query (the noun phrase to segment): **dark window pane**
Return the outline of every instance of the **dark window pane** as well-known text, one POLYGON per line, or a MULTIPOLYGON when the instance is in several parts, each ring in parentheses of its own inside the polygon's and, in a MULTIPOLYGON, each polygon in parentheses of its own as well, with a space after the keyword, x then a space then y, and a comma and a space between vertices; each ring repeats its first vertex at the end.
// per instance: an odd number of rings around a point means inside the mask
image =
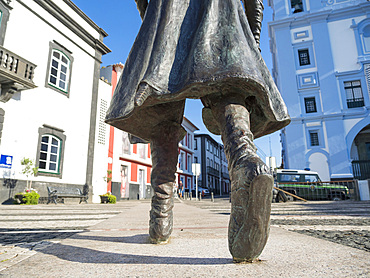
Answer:
POLYGON ((43 136, 42 138, 42 142, 47 143, 48 143, 49 139, 49 136, 43 136))
POLYGON ((291 0, 291 8, 293 13, 298 13, 303 11, 303 5, 302 0, 291 0))
POLYGON ((352 86, 357 87, 361 86, 361 84, 359 80, 355 81, 353 81, 352 84, 352 86))
POLYGON ((298 50, 299 62, 300 66, 308 65, 310 64, 309 51, 308 49, 300 49, 302 50, 298 50))
POLYGON ((62 56, 62 62, 65 62, 63 63, 68 64, 68 61, 65 56, 62 56))
POLYGON ((51 155, 50 157, 50 161, 55 162, 57 161, 57 155, 51 155))
POLYGON ((56 60, 52 60, 52 67, 57 68, 58 68, 58 62, 56 60))
POLYGON ((66 80, 66 75, 62 73, 60 73, 60 79, 64 81, 66 80))
POLYGON ((40 161, 39 164, 39 169, 46 169, 46 162, 40 161))
POLYGON ((59 87, 63 89, 65 89, 65 82, 61 81, 59 83, 59 87))
POLYGON ((51 148, 51 153, 56 154, 57 154, 57 152, 58 148, 53 146, 51 148))
POLYGON ((41 151, 47 152, 48 149, 48 145, 46 144, 41 144, 41 151))
POLYGON ((66 68, 63 64, 61 67, 61 71, 64 73, 68 72, 67 71, 67 66, 66 68))
POLYGON ((350 81, 344 82, 344 86, 346 94, 347 103, 347 107, 349 108, 353 108, 360 107, 364 106, 364 100, 362 91, 361 87, 361 83, 358 79, 354 81, 350 81))
POLYGON ((306 113, 310 113, 317 112, 315 99, 314 97, 312 98, 306 98, 304 99, 305 103, 305 105, 306 113))
POLYGON ((57 58, 58 59, 60 59, 60 53, 55 51, 53 52, 53 56, 57 58))
POLYGON ((345 89, 347 87, 351 87, 352 83, 353 82, 344 82, 345 89))
POLYGON ((47 158, 47 153, 43 152, 41 152, 40 155, 40 160, 46 160, 47 158))
POLYGON ((57 69, 53 68, 51 68, 51 75, 56 76, 57 76, 57 69))
POLYGON ((55 86, 56 84, 56 78, 52 76, 50 76, 50 83, 54 84, 55 86))
POLYGON ((58 140, 57 140, 54 138, 52 138, 52 145, 58 146, 58 140))
POLYGON ((56 169, 56 164, 54 163, 50 163, 49 166, 49 170, 55 171, 56 169))
POLYGON ((310 140, 311 146, 319 146, 319 143, 318 132, 310 132, 310 140))

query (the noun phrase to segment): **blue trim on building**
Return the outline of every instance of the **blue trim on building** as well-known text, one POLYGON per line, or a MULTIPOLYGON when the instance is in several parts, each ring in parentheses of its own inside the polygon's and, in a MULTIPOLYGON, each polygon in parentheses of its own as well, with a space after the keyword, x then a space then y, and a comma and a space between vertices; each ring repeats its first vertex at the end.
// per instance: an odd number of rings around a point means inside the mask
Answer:
POLYGON ((313 73, 298 74, 297 77, 298 89, 302 89, 319 87, 318 77, 318 73, 316 72, 311 72, 313 73))
MULTIPOLYGON (((363 119, 353 126, 349 132, 347 134, 345 139, 346 139, 347 148, 348 156, 349 161, 350 159, 350 154, 352 145, 356 137, 361 130, 368 125, 370 125, 370 116, 368 112, 368 115, 363 119)), ((369 110, 368 111, 369 113, 369 110)))

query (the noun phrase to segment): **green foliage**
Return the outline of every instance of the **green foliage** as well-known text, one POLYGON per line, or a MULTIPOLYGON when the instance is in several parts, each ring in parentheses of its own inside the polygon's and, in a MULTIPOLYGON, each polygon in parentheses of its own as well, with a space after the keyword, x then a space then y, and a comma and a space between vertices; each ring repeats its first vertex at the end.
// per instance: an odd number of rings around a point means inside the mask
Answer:
POLYGON ((115 204, 116 202, 116 196, 113 195, 109 192, 106 193, 99 196, 104 196, 108 197, 108 203, 115 204))
MULTIPOLYGON (((37 205, 39 200, 40 196, 37 192, 33 191, 31 191, 29 192, 19 193, 15 194, 15 199, 21 201, 22 201, 21 204, 28 205, 37 205)), ((15 203, 18 203, 16 200, 15 203)))
POLYGON ((112 180, 112 171, 111 170, 107 170, 107 176, 104 177, 104 181, 108 183, 112 180))
POLYGON ((38 171, 38 167, 33 167, 34 165, 34 161, 28 158, 23 158, 21 161, 21 165, 24 166, 23 171, 22 169, 22 174, 25 174, 27 177, 31 175, 32 176, 36 175, 38 171))
POLYGON ((108 203, 115 204, 116 202, 116 196, 112 195, 108 195, 108 203))

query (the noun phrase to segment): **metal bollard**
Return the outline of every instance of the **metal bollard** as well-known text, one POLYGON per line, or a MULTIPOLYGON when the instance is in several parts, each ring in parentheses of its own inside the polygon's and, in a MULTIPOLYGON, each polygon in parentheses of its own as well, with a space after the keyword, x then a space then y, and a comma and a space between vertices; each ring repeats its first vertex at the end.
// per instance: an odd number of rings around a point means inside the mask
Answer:
POLYGON ((202 197, 201 193, 200 195, 199 193, 199 201, 201 201, 202 197))
POLYGON ((192 199, 192 192, 189 192, 189 195, 191 201, 192 199))
POLYGON ((214 202, 214 194, 215 193, 211 192, 211 202, 214 202))

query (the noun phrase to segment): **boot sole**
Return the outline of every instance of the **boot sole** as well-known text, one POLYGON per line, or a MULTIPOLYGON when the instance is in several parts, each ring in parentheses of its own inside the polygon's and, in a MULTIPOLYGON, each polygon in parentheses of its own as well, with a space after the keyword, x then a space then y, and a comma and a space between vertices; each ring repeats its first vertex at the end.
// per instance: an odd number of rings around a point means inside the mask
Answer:
POLYGON ((244 200, 248 203, 244 208, 233 208, 230 217, 230 223, 239 217, 242 221, 241 225, 235 225, 240 227, 237 231, 233 230, 229 227, 229 248, 233 257, 233 261, 239 263, 244 262, 248 262, 250 263, 256 260, 261 253, 266 244, 268 238, 270 222, 271 204, 273 180, 272 176, 267 174, 261 174, 254 178, 250 185, 249 190, 248 200, 244 200), (239 214, 243 214, 242 218, 239 214), (233 239, 231 243, 231 238, 233 239))

